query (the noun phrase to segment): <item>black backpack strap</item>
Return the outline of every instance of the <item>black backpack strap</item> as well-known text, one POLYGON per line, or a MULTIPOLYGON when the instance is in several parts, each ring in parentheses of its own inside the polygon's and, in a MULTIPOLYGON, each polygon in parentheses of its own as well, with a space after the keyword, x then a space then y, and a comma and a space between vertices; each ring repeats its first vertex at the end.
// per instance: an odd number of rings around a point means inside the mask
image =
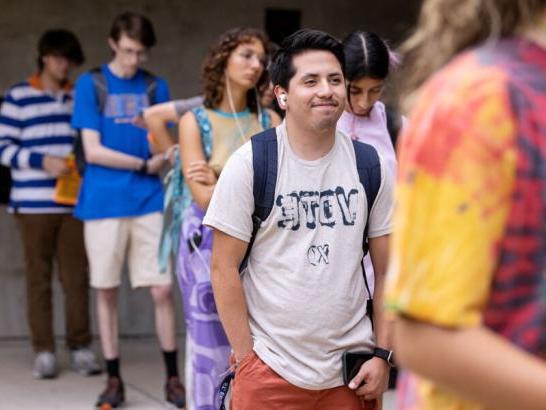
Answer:
MULTIPOLYGON (((10 192, 12 184, 11 172, 10 168, 0 164, 0 204, 8 204, 10 197, 10 192)), ((0 109, 3 99, 0 95, 0 109)))
POLYGON ((235 371, 229 371, 229 373, 225 376, 220 385, 218 393, 219 402, 219 410, 226 410, 227 406, 226 405, 226 401, 228 393, 232 387, 231 385, 235 376, 235 371))
POLYGON ((252 216, 253 229, 246 253, 240 267, 240 271, 244 270, 247 264, 248 258, 257 233, 263 221, 267 219, 273 207, 277 176, 278 154, 276 128, 271 128, 252 137, 251 141, 253 156, 253 184, 254 212, 252 216))
POLYGON ((90 70, 90 74, 92 79, 97 99, 97 103, 98 107, 100 113, 104 112, 104 110, 108 93, 107 81, 101 67, 96 67, 90 70))
POLYGON ((11 169, 3 165, 0 165, 0 204, 9 204, 11 185, 12 187, 11 169))
MULTIPOLYGON (((354 148, 356 160, 356 164, 360 182, 364 189, 367 200, 367 206, 368 214, 363 235, 363 245, 364 257, 368 252, 368 223, 373 205, 378 194, 381 184, 381 166, 378 153, 375 148, 368 144, 365 144, 355 140, 352 140, 354 148)), ((370 290, 364 266, 363 259, 361 263, 365 284, 368 295, 367 306, 366 311, 369 316, 372 323, 373 330, 373 296, 370 290)))
MULTIPOLYGON (((107 82, 101 67, 93 67, 89 72, 92 80, 92 81, 97 102, 97 108, 101 114, 104 110, 108 93, 107 82)), ((73 151, 75 158, 76 166, 80 175, 83 176, 85 172, 86 163, 83 143, 81 134, 81 130, 77 130, 73 145, 73 151)))
MULTIPOLYGON (((107 81, 102 69, 102 67, 96 67, 90 70, 90 74, 92 78, 97 99, 97 105, 101 114, 104 110, 108 93, 107 81)), ((154 105, 156 101, 157 80, 155 76, 146 70, 142 70, 143 75, 146 85, 146 94, 150 105, 154 105)))
POLYGON ((396 111, 390 108, 386 107, 385 109, 386 115, 387 128, 393 147, 396 148, 396 144, 399 132, 400 132, 402 121, 401 115, 396 111))
MULTIPOLYGON (((375 148, 368 144, 362 143, 356 140, 352 140, 355 152, 356 162, 359 179, 364 188, 367 199, 368 209, 368 219, 373 205, 379 191, 381 183, 381 167, 378 153, 375 148)), ((364 233, 364 241, 367 245, 368 220, 366 222, 364 233)), ((366 245, 364 248, 366 254, 368 250, 366 245)))
POLYGON ((146 84, 146 93, 148 97, 148 101, 150 106, 154 105, 157 101, 156 100, 157 80, 155 76, 149 72, 145 70, 142 70, 143 74, 146 84))
POLYGON ((273 207, 277 175, 278 158, 277 137, 275 128, 271 128, 251 138, 252 149, 253 153, 253 167, 254 175, 253 192, 255 207, 253 216, 263 221, 268 217, 273 207))

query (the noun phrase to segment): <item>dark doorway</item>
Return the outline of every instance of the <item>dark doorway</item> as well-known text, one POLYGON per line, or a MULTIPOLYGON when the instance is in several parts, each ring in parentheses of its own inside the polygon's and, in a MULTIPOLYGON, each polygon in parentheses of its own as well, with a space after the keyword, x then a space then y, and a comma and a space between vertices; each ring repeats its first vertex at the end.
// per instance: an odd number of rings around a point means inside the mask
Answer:
POLYGON ((286 9, 266 8, 265 13, 265 26, 266 32, 270 40, 276 44, 280 44, 284 38, 300 29, 301 25, 301 11, 294 9, 286 9))

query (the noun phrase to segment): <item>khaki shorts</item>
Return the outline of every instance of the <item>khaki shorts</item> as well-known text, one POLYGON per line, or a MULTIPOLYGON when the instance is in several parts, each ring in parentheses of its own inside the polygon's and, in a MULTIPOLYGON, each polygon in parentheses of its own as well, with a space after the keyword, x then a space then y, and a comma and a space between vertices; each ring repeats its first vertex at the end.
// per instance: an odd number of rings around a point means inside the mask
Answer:
POLYGON ((85 243, 90 269, 90 285, 95 288, 109 288, 118 287, 121 283, 121 275, 126 253, 128 253, 128 264, 130 281, 132 288, 165 285, 171 284, 171 272, 160 273, 158 263, 158 251, 162 225, 162 214, 157 212, 143 216, 126 218, 110 218, 85 221, 84 226, 84 233, 85 243))

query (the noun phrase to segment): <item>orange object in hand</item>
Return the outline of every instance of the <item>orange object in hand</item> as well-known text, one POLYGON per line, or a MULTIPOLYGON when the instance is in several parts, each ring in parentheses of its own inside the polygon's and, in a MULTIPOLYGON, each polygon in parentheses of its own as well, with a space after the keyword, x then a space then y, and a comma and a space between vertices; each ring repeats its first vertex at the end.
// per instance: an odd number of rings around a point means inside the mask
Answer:
POLYGON ((81 183, 81 177, 79 174, 77 169, 74 155, 70 154, 66 159, 69 170, 68 173, 57 178, 57 182, 55 188, 53 200, 57 203, 65 205, 76 205, 77 199, 81 183))

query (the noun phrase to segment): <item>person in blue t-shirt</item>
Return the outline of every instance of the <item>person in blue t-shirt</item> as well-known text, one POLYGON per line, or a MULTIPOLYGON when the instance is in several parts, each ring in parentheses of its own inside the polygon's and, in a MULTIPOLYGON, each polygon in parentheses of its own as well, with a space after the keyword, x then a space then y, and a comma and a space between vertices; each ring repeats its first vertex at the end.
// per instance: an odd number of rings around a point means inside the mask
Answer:
POLYGON ((170 273, 160 273, 157 254, 162 223, 163 192, 158 173, 165 161, 163 154, 152 154, 145 130, 134 125, 143 110, 154 102, 159 103, 169 100, 168 86, 164 80, 153 76, 140 68, 147 57, 147 52, 156 42, 152 23, 140 14, 126 12, 115 17, 108 40, 114 56, 109 63, 82 75, 77 81, 74 113, 71 124, 81 132, 87 165, 75 212, 76 216, 84 221, 85 244, 89 261, 91 286, 96 289, 99 331, 108 374, 106 388, 99 396, 97 406, 108 405, 116 407, 124 401, 124 389, 119 369, 117 296, 126 251, 132 288, 149 287, 155 306, 156 329, 165 360, 167 376, 165 391, 167 401, 182 409, 185 404, 185 392, 178 376, 175 334, 175 319, 170 273))

